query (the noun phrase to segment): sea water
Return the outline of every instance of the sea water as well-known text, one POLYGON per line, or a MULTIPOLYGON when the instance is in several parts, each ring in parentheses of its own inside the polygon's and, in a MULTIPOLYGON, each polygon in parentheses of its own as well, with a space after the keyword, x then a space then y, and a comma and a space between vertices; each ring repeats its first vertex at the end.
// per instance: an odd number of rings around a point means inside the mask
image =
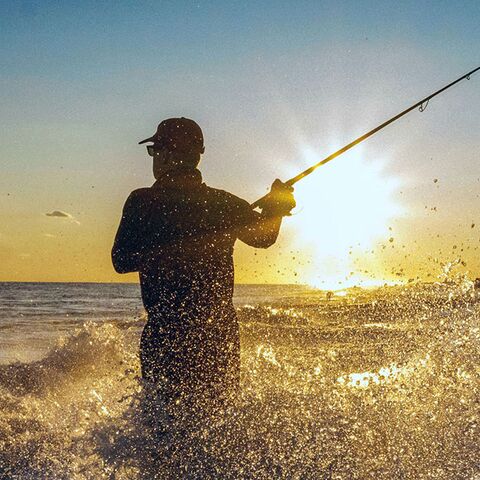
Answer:
POLYGON ((168 433, 151 436, 142 416, 143 389, 139 376, 138 341, 145 319, 137 285, 3 283, 0 287, 0 479, 136 479, 165 478, 352 479, 480 479, 480 443, 478 424, 480 416, 480 333, 479 326, 480 304, 471 281, 459 279, 452 281, 370 289, 354 288, 332 294, 302 286, 236 286, 235 302, 241 326, 242 379, 236 405, 210 425, 200 425, 190 446, 172 452, 174 442, 168 433))

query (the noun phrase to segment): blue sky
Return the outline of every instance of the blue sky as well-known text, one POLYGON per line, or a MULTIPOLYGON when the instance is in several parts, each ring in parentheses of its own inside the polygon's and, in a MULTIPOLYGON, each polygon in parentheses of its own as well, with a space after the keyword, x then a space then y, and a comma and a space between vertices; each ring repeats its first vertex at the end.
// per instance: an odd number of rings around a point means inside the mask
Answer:
MULTIPOLYGON (((480 1, 392 2, 87 2, 0 2, 0 115, 1 131, 0 158, 4 169, 0 193, 8 202, 1 213, 7 223, 55 209, 70 211, 96 226, 108 225, 101 248, 106 247, 128 191, 151 182, 150 165, 143 149, 135 143, 154 132, 157 123, 164 118, 182 115, 196 119, 204 129, 207 151, 201 167, 207 181, 254 201, 276 177, 292 174, 304 166, 301 153, 303 143, 325 155, 480 63, 480 1)), ((439 201, 457 205, 460 198, 476 210, 476 192, 471 184, 479 176, 477 147, 480 122, 480 90, 477 77, 435 100, 422 115, 414 113, 368 142, 364 149, 369 158, 388 157, 387 172, 412 181, 403 198, 411 208, 424 203, 424 196, 435 195, 430 177, 443 177, 449 189, 439 201)), ((28 223, 4 233, 4 238, 28 230, 28 223)))

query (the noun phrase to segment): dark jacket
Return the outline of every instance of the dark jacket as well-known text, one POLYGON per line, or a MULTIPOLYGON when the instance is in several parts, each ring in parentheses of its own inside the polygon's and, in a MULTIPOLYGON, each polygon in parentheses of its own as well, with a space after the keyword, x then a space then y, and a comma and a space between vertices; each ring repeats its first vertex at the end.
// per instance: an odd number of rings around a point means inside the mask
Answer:
POLYGON ((205 186, 198 170, 178 171, 175 175, 162 178, 151 187, 134 190, 127 199, 112 251, 112 258, 115 269, 120 274, 139 270, 143 302, 148 314, 148 321, 143 331, 140 346, 140 356, 143 378, 160 387, 166 400, 173 406, 181 396, 198 397, 198 392, 203 391, 205 396, 219 400, 238 388, 240 371, 240 347, 239 328, 232 299, 234 282, 233 261, 233 248, 237 237, 252 246, 265 248, 273 244, 278 234, 280 216, 275 220, 254 212, 247 202, 227 192, 205 186))
POLYGON ((248 244, 258 247, 267 247, 273 242, 267 238, 253 238, 248 235, 250 227, 261 219, 261 215, 252 210, 249 203, 225 191, 212 188, 205 185, 198 169, 159 179, 151 188, 143 188, 133 191, 127 199, 112 251, 113 265, 118 273, 139 271, 143 301, 148 314, 188 313, 190 319, 202 320, 219 310, 231 307, 233 290, 233 247, 237 238, 244 239, 248 244))

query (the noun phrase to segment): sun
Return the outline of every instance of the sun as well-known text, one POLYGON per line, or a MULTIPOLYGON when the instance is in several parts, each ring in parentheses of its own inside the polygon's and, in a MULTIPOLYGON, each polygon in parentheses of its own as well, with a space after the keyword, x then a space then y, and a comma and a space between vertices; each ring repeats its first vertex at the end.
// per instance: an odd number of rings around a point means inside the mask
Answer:
MULTIPOLYGON (((297 203, 297 209, 290 223, 299 247, 310 252, 313 256, 307 282, 325 289, 336 289, 357 284, 366 285, 383 284, 385 279, 362 275, 352 267, 352 257, 357 252, 371 248, 376 242, 387 241, 391 235, 389 228, 392 221, 402 215, 403 209, 395 198, 402 181, 385 173, 386 161, 378 159, 369 159, 361 150, 357 150, 324 166, 294 186, 297 203)), ((322 158, 309 148, 304 148, 305 165, 312 165, 322 158)))

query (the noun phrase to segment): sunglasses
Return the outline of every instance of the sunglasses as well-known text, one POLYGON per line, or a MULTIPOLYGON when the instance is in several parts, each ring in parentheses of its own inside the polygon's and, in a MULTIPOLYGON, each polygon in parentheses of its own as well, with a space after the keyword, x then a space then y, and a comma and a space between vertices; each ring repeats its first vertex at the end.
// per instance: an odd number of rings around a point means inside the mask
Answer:
POLYGON ((161 150, 165 148, 165 145, 158 144, 155 144, 151 145, 146 145, 147 152, 149 156, 153 157, 155 154, 155 152, 159 152, 161 150))

